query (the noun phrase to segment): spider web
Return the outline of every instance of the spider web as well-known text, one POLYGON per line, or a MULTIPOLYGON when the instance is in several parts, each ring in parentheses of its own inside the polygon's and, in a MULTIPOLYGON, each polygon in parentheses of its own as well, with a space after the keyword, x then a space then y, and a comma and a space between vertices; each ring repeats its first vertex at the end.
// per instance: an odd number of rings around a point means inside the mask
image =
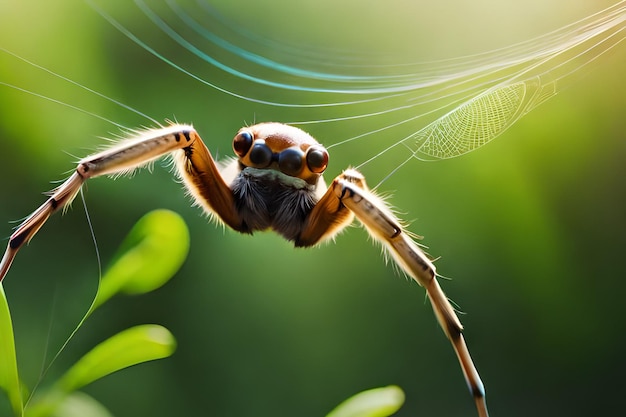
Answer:
POLYGON ((411 139, 419 146, 413 155, 420 159, 444 159, 456 157, 470 152, 486 144, 501 134, 520 118, 542 102, 556 94, 556 82, 551 82, 543 87, 537 79, 529 82, 520 82, 486 91, 465 103, 418 131, 411 139))

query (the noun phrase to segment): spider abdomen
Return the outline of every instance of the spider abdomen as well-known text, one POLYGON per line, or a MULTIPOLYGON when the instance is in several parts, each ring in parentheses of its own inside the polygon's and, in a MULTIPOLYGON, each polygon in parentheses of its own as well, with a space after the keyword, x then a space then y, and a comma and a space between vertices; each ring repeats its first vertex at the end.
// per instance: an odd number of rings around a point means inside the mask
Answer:
POLYGON ((263 230, 272 229, 290 241, 294 241, 300 236, 307 217, 318 200, 315 187, 298 178, 289 177, 279 172, 269 169, 257 169, 248 167, 243 169, 235 178, 230 186, 234 196, 236 209, 242 221, 242 227, 240 231, 244 233, 251 233, 257 230, 263 230))

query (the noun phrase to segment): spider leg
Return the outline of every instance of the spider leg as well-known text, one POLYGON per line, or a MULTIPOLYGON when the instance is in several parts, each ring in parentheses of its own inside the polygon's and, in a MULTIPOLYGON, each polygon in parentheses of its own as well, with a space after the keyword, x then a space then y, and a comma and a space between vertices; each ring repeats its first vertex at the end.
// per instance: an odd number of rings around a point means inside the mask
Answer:
POLYGON ((295 246, 300 247, 305 247, 312 246, 324 240, 330 239, 352 222, 354 218, 354 214, 346 207, 342 203, 332 189, 328 189, 313 208, 307 219, 299 238, 295 242, 295 246))
POLYGON ((346 171, 335 179, 329 189, 343 205, 349 209, 366 228, 371 236, 383 244, 399 266, 421 286, 425 288, 436 316, 445 334, 452 344, 461 366, 469 389, 474 398, 480 417, 488 417, 485 399, 485 390, 462 334, 463 328, 452 306, 438 283, 435 267, 427 256, 403 229, 398 220, 391 212, 385 203, 368 190, 363 176, 355 170, 351 169, 346 171))
POLYGON ((10 237, 7 248, 0 263, 0 282, 7 273, 18 251, 29 242, 52 214, 69 206, 78 193, 82 185, 87 179, 105 175, 126 173, 166 154, 175 151, 179 154, 176 158, 179 173, 194 196, 205 205, 207 209, 217 214, 227 224, 236 229, 240 223, 229 188, 222 178, 213 159, 200 137, 190 125, 173 125, 165 128, 149 130, 104 151, 80 160, 74 173, 62 184, 50 192, 47 200, 35 211, 22 222, 10 237))
POLYGON ((220 220, 233 229, 240 232, 246 232, 246 226, 242 221, 236 208, 232 191, 220 173, 219 169, 205 144, 201 140, 197 140, 193 146, 185 147, 183 152, 174 153, 174 160, 176 164, 178 173, 182 179, 185 186, 196 202, 202 206, 207 212, 216 214, 220 220))

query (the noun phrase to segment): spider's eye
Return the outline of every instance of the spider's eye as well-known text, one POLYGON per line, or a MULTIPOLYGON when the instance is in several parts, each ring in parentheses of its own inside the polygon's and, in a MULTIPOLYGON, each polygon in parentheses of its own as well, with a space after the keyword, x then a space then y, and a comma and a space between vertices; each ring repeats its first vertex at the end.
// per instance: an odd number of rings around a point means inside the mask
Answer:
POLYGON ((253 142, 253 138, 252 134, 248 131, 242 131, 236 135, 233 141, 233 149, 236 154, 240 157, 245 156, 250 149, 253 142))
POLYGON ((328 164, 329 157, 328 153, 325 149, 321 148, 315 148, 313 147, 308 150, 306 157, 307 165, 311 172, 320 174, 324 172, 328 164))
POLYGON ((264 140, 257 140, 251 150, 249 156, 250 160, 255 166, 260 168, 264 168, 270 165, 272 161, 273 154, 270 148, 266 145, 264 140))
POLYGON ((295 176, 301 171, 303 164, 303 157, 304 153, 298 148, 289 148, 279 153, 278 159, 279 167, 282 172, 286 174, 291 176, 295 176))

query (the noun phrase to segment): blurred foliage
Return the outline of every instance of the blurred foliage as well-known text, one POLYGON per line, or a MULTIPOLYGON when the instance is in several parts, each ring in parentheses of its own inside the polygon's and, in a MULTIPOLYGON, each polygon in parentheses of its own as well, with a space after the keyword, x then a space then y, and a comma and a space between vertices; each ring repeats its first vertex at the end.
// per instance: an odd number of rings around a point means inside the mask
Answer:
MULTIPOLYGON (((170 359, 124 370, 85 387, 85 392, 103 402, 116 417, 143 415, 276 415, 321 416, 354 392, 387 384, 401 385, 408 398, 398 416, 476 415, 453 352, 424 300, 423 290, 401 277, 378 254, 363 230, 353 227, 330 244, 310 250, 298 250, 271 233, 243 236, 209 223, 199 209, 191 206, 168 169, 157 163, 152 174, 139 171, 133 178, 95 179, 85 186, 87 204, 102 260, 112 259, 125 231, 146 211, 161 206, 181 213, 190 226, 190 258, 172 281, 150 294, 129 301, 115 297, 93 313, 88 326, 74 338, 45 379, 55 380, 81 355, 107 335, 144 322, 161 323, 176 335, 178 350, 170 359)), ((530 414, 582 416, 617 413, 622 407, 625 337, 620 307, 626 288, 621 258, 626 239, 625 157, 626 55, 622 44, 584 70, 583 78, 537 109, 489 146, 462 158, 434 163, 412 162, 383 183, 379 190, 393 193, 392 203, 424 239, 444 276, 443 288, 461 308, 469 347, 484 381, 492 415, 525 416, 530 414)), ((367 54, 373 66, 465 56, 532 38, 594 13, 612 2, 525 1, 430 2, 397 0, 379 3, 314 1, 288 2, 266 0, 256 2, 222 1, 211 2, 236 27, 272 40, 315 50, 328 62, 351 50, 367 54)), ((5 1, 0 18, 0 46, 160 120, 192 121, 214 154, 229 155, 231 138, 242 124, 268 120, 285 121, 331 117, 333 109, 312 113, 304 109, 272 107, 227 96, 162 63, 116 30, 87 4, 79 0, 47 1, 5 1)), ((20 375, 28 387, 38 382, 41 363, 55 353, 89 306, 98 282, 97 257, 80 201, 67 215, 54 217, 19 255, 3 286, 11 303, 20 375)), ((101 138, 119 134, 119 128, 92 115, 1 85, 0 134, 0 217, 10 235, 10 221, 21 218, 42 202, 42 193, 73 168, 73 161, 103 145, 101 138)), ((148 125, 150 121, 6 54, 0 54, 0 81, 67 103, 128 127, 148 125)), ((260 92, 280 102, 287 92, 242 84, 180 51, 131 2, 100 2, 128 27, 161 46, 177 64, 215 83, 247 95, 260 92)), ((375 154, 375 149, 399 138, 394 131, 334 149, 327 179, 375 154)), ((307 126, 322 143, 334 143, 370 128, 366 120, 307 126)), ((391 171, 384 167, 365 172, 373 185, 391 171)), ((165 2, 153 7, 167 15, 165 2)), ((255 52, 272 56, 275 48, 255 52)))
MULTIPOLYGON (((10 401, 13 415, 35 417, 83 415, 88 416, 106 416, 108 412, 100 404, 83 394, 76 394, 77 390, 103 377, 134 365, 170 356, 174 352, 176 345, 175 339, 167 329, 158 325, 138 325, 122 331, 94 347, 68 369, 50 387, 35 391, 39 386, 39 381, 34 385, 33 390, 22 399, 23 386, 17 371, 18 366, 13 336, 12 321, 5 293, 0 283, 0 327, 3 337, 0 346, 0 387, 10 401)), ((142 217, 129 233, 120 250, 120 254, 102 278, 94 302, 67 339, 68 344, 85 322, 89 315, 115 294, 133 288, 133 294, 143 294, 158 288, 170 279, 180 267, 187 255, 188 243, 188 230, 183 220, 175 213, 164 210, 155 210, 142 217), (137 266, 143 266, 146 271, 148 262, 159 265, 160 270, 147 274, 143 271, 136 273, 137 266), (170 250, 173 246, 183 250, 170 250), (169 239, 159 239, 165 235, 169 239), (138 279, 142 282, 134 284, 138 279)), ((65 342, 49 363, 44 363, 43 378, 65 347, 65 342)))
POLYGON ((393 386, 373 389, 362 392, 356 395, 343 402, 332 411, 325 417, 386 417, 395 413, 400 407, 404 400, 404 394, 400 388, 393 386))

